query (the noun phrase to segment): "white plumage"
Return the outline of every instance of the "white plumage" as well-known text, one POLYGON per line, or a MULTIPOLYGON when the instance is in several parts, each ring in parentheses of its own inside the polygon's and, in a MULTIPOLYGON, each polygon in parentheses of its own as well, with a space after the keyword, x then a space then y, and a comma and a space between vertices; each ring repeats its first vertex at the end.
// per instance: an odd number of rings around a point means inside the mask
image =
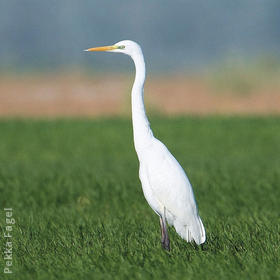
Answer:
POLYGON ((191 185, 184 171, 178 162, 168 150, 163 143, 153 137, 151 140, 151 144, 142 151, 139 157, 140 165, 140 170, 139 174, 145 197, 152 209, 161 216, 165 216, 169 224, 170 225, 174 225, 177 233, 184 239, 189 242, 193 240, 198 244, 205 243, 205 231, 197 210, 196 204, 191 185))
POLYGON ((134 141, 135 148, 140 162, 139 176, 141 181, 145 198, 152 209, 160 216, 160 220, 162 233, 162 244, 165 249, 169 250, 169 241, 165 219, 169 225, 173 225, 180 236, 188 242, 194 240, 197 244, 201 244, 205 242, 206 236, 203 224, 199 216, 193 192, 192 187, 183 169, 164 144, 154 137, 149 124, 145 111, 143 96, 143 91, 145 79, 145 65, 143 55, 140 46, 132 41, 126 40, 117 43, 112 46, 101 47, 88 49, 87 51, 103 51, 118 52, 130 55, 135 64, 136 74, 132 90, 132 114, 134 141))

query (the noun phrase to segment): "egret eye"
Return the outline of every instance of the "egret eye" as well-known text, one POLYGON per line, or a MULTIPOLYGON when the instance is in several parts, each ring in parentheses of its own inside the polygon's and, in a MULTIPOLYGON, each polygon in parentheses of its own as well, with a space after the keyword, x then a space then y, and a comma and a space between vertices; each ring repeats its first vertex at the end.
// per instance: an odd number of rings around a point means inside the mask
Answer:
POLYGON ((119 46, 118 45, 118 49, 125 49, 125 46, 123 45, 119 46))

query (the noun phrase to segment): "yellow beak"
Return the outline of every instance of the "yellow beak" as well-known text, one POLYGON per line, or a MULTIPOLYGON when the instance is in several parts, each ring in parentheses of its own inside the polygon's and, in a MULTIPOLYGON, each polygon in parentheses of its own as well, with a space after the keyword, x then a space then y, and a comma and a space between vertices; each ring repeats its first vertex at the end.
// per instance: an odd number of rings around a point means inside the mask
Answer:
POLYGON ((111 46, 106 46, 98 47, 90 48, 83 51, 108 51, 116 49, 120 48, 118 47, 120 46, 113 45, 111 46))

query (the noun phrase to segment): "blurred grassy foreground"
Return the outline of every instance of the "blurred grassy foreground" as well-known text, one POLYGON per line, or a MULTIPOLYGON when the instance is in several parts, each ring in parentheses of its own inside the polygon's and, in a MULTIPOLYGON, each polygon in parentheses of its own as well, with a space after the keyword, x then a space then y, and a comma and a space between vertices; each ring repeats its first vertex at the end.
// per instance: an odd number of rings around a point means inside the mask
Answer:
MULTIPOLYGON (((26 120, 0 120, 1 137, 0 148, 0 202, 2 207, 12 207, 16 221, 13 231, 13 275, 4 275, 1 271, 1 279, 174 279, 279 279, 280 263, 279 247, 280 179, 280 117, 248 118, 214 117, 192 118, 188 117, 174 118, 157 118, 152 119, 154 132, 169 148, 186 170, 193 185, 200 211, 207 233, 207 242, 202 248, 184 242, 171 228, 171 253, 161 250, 159 221, 144 199, 138 177, 138 162, 133 148, 131 124, 129 119, 63 120, 44 121, 26 120)), ((4 231, 4 218, 1 210, 1 230, 4 231)), ((4 241, 1 236, 1 249, 4 241)), ((1 269, 4 264, 1 257, 1 269)))

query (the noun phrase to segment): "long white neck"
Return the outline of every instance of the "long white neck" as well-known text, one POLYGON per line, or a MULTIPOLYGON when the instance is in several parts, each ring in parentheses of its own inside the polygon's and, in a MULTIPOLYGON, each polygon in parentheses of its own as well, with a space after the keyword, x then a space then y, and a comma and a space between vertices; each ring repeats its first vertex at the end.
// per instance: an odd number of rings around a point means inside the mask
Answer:
POLYGON ((135 79, 132 90, 132 117, 133 127, 134 143, 136 151, 138 154, 142 149, 148 145, 153 137, 153 134, 150 128, 149 122, 146 115, 144 103, 144 93, 145 71, 145 65, 144 58, 142 53, 138 53, 132 57, 134 62, 136 71, 135 79))

